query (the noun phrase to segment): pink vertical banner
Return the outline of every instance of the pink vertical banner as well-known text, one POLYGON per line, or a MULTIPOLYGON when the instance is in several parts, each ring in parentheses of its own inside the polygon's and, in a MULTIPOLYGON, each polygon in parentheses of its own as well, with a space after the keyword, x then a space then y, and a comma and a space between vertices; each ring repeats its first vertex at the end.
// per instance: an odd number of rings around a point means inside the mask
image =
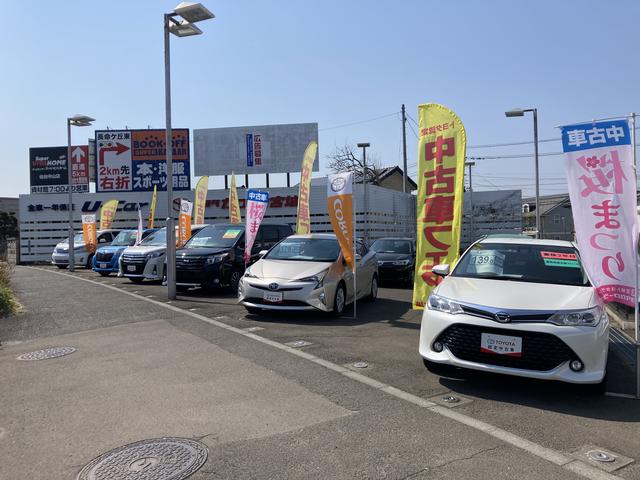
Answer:
POLYGON ((584 267, 603 302, 620 302, 634 308, 638 297, 635 290, 638 232, 636 196, 636 181, 631 136, 628 122, 624 119, 566 126, 562 127, 562 138, 567 178, 577 241, 584 267))
POLYGON ((244 255, 245 263, 249 263, 251 258, 251 252, 260 225, 265 214, 269 199, 268 193, 250 189, 247 192, 246 213, 245 250, 244 255))

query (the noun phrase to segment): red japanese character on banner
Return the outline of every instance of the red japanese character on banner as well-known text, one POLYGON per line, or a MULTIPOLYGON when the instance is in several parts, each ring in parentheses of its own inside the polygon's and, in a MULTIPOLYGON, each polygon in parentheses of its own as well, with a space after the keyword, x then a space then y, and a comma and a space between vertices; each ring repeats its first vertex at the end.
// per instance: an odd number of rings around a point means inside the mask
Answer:
POLYGON ((445 138, 442 136, 438 136, 434 142, 429 142, 425 144, 425 161, 436 160, 436 165, 442 165, 444 156, 455 156, 455 142, 453 137, 445 138))
POLYGON ((427 196, 440 193, 454 193, 455 183, 455 178, 456 168, 445 168, 438 166, 434 170, 425 172, 424 176, 427 178, 426 191, 427 196))
POLYGON ((443 242, 437 239, 435 235, 436 232, 451 232, 451 226, 433 226, 429 225, 424 228, 424 234, 425 238, 429 244, 439 250, 448 251, 450 245, 443 242))
POLYGON ((424 212, 425 212, 423 220, 425 222, 430 222, 440 224, 453 221, 454 213, 454 196, 442 196, 438 195, 426 199, 424 212))

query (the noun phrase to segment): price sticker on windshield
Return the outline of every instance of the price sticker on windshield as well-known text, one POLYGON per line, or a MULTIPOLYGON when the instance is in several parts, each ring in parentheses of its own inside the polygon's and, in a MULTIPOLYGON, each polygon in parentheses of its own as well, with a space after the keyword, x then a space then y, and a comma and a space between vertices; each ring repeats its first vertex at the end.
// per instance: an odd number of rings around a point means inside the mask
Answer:
POLYGON ((557 252, 545 251, 541 251, 540 254, 543 259, 545 266, 557 267, 576 268, 581 268, 576 253, 557 252))
POLYGON ((209 240, 211 240, 211 237, 201 237, 197 236, 192 238, 189 244, 192 247, 197 247, 206 246, 209 240))
POLYGON ((476 273, 493 273, 499 275, 503 274, 503 266, 505 255, 495 250, 478 250, 476 251, 471 251, 470 265, 474 265, 476 273))
POLYGON ((242 229, 229 229, 224 233, 222 238, 227 239, 231 239, 235 238, 240 234, 241 230, 242 229))

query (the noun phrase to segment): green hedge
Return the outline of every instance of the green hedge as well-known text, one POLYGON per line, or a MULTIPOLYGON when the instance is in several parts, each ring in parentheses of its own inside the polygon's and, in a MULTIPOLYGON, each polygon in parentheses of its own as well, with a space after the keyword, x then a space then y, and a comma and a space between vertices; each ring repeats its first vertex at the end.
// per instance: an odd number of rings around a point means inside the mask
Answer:
POLYGON ((11 289, 7 286, 2 285, 4 286, 0 286, 0 316, 6 316, 10 315, 14 313, 16 308, 11 289))

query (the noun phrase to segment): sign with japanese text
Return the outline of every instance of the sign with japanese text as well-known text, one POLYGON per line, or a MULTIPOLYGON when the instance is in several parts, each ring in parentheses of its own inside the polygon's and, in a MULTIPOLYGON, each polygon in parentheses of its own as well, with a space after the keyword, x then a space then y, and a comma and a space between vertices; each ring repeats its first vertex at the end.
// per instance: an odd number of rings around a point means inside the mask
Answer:
POLYGON ((205 208, 206 204, 206 200, 208 189, 208 184, 209 176, 202 176, 199 180, 196 186, 194 194, 194 203, 193 224, 204 224, 205 208))
POLYGON ((349 268, 354 272, 354 263, 353 248, 354 244, 353 205, 353 172, 347 172, 327 176, 327 207, 333 230, 338 240, 343 257, 349 268))
POLYGON ((252 248, 260 225, 265 214, 269 201, 269 194, 266 192, 261 192, 257 190, 249 189, 247 191, 246 206, 246 234, 244 258, 246 263, 250 262, 252 248))
POLYGON ((83 232, 83 237, 85 248, 88 253, 95 253, 97 244, 96 218, 95 214, 90 214, 86 215, 81 215, 83 232))
POLYGON ((234 171, 231 176, 231 183, 229 196, 228 200, 229 216, 230 223, 235 224, 240 224, 241 222, 240 204, 236 184, 234 171))
POLYGON ((181 199, 180 207, 179 222, 178 235, 177 246, 180 247, 184 245, 188 241, 191 236, 191 223, 192 217, 193 203, 185 199, 181 199))
MULTIPOLYGON (((636 301, 635 284, 638 230, 636 207, 636 181, 629 123, 625 120, 612 120, 565 126, 561 128, 567 178, 577 241, 583 265, 602 300, 606 302, 618 302, 635 308, 636 301)), ((567 262, 575 259, 560 259, 548 257, 544 261, 554 260, 557 266, 560 260, 567 262)), ((566 267, 574 266, 569 263, 566 267)))
MULTIPOLYGON (((152 191, 155 187, 162 192, 167 190, 167 171, 165 130, 161 130, 122 130, 96 131, 96 188, 97 192, 118 191, 152 191)), ((172 149, 173 189, 178 190, 190 190, 190 154, 188 129, 172 129, 172 149)))
MULTIPOLYGON (((67 146, 57 146, 55 147, 35 147, 29 149, 30 165, 30 186, 31 193, 68 193, 68 179, 67 146)), ((89 191, 88 146, 71 146, 72 191, 76 193, 89 191)))
POLYGON ((440 104, 424 104, 418 106, 419 124, 418 173, 416 266, 413 295, 413 309, 423 309, 432 290, 439 282, 440 278, 432 273, 432 267, 441 264, 453 265, 458 260, 462 220, 464 166, 466 151, 466 132, 459 118, 450 110, 440 104))
POLYGON ((311 233, 311 225, 309 208, 309 204, 311 181, 311 176, 314 162, 316 157, 318 146, 316 141, 310 142, 305 151, 302 162, 300 183, 299 184, 299 199, 297 213, 297 219, 296 234, 307 234, 311 233))

